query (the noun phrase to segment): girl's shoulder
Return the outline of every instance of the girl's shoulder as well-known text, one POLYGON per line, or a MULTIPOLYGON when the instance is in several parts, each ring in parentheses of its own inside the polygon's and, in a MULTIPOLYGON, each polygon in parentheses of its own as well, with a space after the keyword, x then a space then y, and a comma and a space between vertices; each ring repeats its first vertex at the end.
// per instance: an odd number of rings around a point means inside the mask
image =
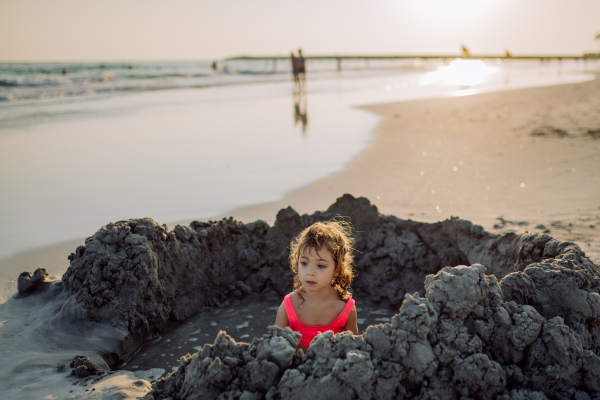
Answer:
POLYGON ((293 306, 297 308, 300 307, 306 303, 307 299, 301 296, 298 292, 294 291, 285 297, 289 297, 290 301, 293 306))
POLYGON ((349 295, 347 299, 343 299, 338 296, 337 299, 337 301, 335 303, 336 305, 345 309, 348 306, 352 306, 353 309, 355 303, 351 296, 350 297, 349 295))
POLYGON ((351 308, 349 309, 354 309, 355 307, 356 302, 355 301, 350 295, 346 300, 340 300, 344 303, 345 307, 347 306, 351 308))

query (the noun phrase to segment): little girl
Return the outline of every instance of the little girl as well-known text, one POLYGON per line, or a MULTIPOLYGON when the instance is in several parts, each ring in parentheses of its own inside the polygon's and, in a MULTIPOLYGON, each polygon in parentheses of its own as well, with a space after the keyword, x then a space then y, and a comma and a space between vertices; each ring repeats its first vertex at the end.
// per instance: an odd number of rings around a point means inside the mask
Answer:
POLYGON ((278 311, 275 324, 283 329, 288 326, 293 330, 301 333, 302 337, 298 347, 306 352, 313 338, 320 332, 332 330, 335 334, 346 330, 358 335, 357 318, 355 302, 347 290, 354 275, 352 247, 353 242, 348 225, 340 222, 330 221, 328 222, 318 222, 305 229, 292 241, 290 251, 290 266, 294 275, 294 291, 286 296, 278 311))

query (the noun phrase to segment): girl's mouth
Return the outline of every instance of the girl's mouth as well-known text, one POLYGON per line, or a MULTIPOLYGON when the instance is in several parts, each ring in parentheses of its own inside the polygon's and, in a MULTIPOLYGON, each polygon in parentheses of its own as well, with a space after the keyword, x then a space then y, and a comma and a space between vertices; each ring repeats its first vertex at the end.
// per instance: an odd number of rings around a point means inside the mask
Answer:
POLYGON ((307 281, 305 282, 309 285, 313 285, 317 283, 312 281, 311 281, 307 281))

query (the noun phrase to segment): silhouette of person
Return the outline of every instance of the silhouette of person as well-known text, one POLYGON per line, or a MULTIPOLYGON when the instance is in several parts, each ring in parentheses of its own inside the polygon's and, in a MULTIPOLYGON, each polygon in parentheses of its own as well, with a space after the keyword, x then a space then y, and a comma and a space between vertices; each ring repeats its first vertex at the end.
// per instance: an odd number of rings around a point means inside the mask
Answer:
POLYGON ((471 57, 470 53, 468 49, 465 45, 461 45, 462 56, 467 57, 471 57))
POLYGON ((217 67, 218 69, 217 63, 218 62, 214 61, 212 63, 212 70, 215 72, 217 72, 217 67))
POLYGON ((299 85, 304 86, 306 78, 305 75, 306 71, 305 58, 303 57, 302 50, 298 48, 298 53, 299 55, 297 59, 298 71, 298 75, 299 85))
POLYGON ((299 85, 298 72, 298 61, 297 57, 295 57, 293 52, 290 53, 291 67, 292 65, 293 80, 296 87, 300 86, 299 85))
POLYGON ((62 74, 65 75, 67 74, 67 69, 65 68, 62 69, 62 74))

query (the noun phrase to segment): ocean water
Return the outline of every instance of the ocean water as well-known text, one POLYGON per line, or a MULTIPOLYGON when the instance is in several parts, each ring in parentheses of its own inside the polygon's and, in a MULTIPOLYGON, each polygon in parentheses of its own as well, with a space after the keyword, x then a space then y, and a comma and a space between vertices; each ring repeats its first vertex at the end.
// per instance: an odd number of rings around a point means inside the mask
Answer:
POLYGON ((594 77, 586 72, 598 67, 598 62, 541 62, 456 60, 451 62, 414 60, 344 62, 340 73, 332 61, 308 61, 306 89, 295 91, 286 61, 242 61, 220 62, 218 72, 212 71, 210 62, 80 63, 42 63, 0 64, 0 250, 0 259, 39 246, 90 236, 105 223, 129 218, 152 217, 160 223, 208 219, 239 207, 281 199, 291 191, 339 171, 368 146, 379 121, 377 116, 355 107, 371 103, 474 94, 478 92, 586 81, 594 77))
MULTIPOLYGON (((101 97, 138 92, 185 88, 201 88, 252 83, 290 81, 290 61, 286 60, 239 60, 219 61, 216 70, 212 70, 212 61, 89 63, 0 63, 0 101, 11 101, 101 97)), ((307 60, 307 68, 313 78, 328 78, 353 77, 369 75, 379 72, 387 73, 398 70, 417 71, 429 70, 444 63, 437 61, 387 60, 347 60, 343 62, 343 70, 339 74, 336 62, 331 60, 307 60)))

